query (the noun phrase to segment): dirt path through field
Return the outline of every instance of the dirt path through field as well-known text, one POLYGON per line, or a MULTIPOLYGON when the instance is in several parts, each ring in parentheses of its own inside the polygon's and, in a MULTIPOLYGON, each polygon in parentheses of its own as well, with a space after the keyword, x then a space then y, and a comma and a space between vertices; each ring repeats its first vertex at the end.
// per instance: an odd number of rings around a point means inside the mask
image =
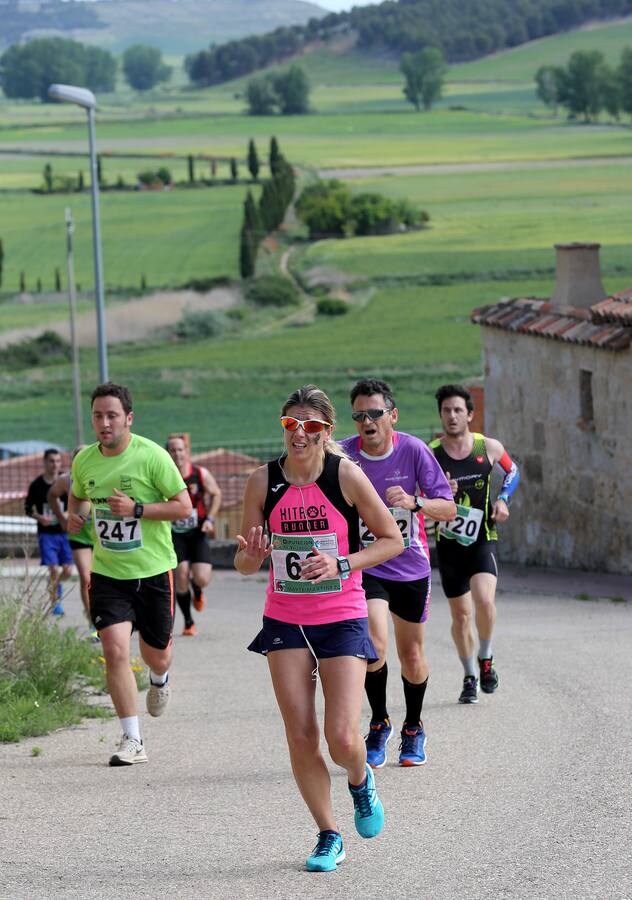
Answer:
MULTIPOLYGON (((168 292, 163 291, 147 296, 126 301, 108 302, 106 297, 106 327, 108 345, 126 341, 142 340, 153 333, 178 322, 186 311, 227 310, 237 305, 241 298, 237 288, 219 287, 205 293, 199 293, 188 290, 168 292)), ((66 340, 70 341, 70 325, 68 320, 45 322, 45 306, 42 307, 42 323, 36 327, 7 330, 0 334, 0 348, 39 334, 45 329, 53 330, 66 340)), ((80 346, 96 346, 96 315, 91 312, 77 315, 77 339, 80 346)))

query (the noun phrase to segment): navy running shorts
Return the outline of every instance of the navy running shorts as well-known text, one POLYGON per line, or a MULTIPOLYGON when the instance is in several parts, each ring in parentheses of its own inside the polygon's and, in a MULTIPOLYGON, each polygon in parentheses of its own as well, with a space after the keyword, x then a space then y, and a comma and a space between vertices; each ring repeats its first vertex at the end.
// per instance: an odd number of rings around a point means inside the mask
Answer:
POLYGON ((416 623, 425 623, 428 618, 431 588, 431 576, 412 581, 397 581, 375 576, 367 572, 363 572, 362 581, 367 600, 376 599, 382 599, 388 602, 390 611, 405 621, 416 623))
POLYGON ((318 625, 298 625, 286 623, 264 616, 262 629, 247 649, 265 655, 274 651, 288 649, 309 649, 318 660, 345 656, 350 656, 366 659, 368 663, 376 662, 379 658, 368 632, 368 618, 359 618, 318 625))

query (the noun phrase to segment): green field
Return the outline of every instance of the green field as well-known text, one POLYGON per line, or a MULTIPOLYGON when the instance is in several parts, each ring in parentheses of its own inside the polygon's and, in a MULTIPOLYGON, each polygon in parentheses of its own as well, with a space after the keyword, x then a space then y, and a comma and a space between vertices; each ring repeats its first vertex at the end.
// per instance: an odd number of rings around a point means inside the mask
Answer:
MULTIPOLYGON (((244 158, 248 139, 255 138, 262 158, 274 133, 287 157, 306 174, 315 169, 387 167, 390 174, 359 172, 350 183, 354 191, 377 191, 413 202, 430 212, 429 228, 409 234, 293 245, 289 265, 304 283, 316 278, 334 291, 345 283, 351 307, 345 316, 297 326, 247 312, 238 333, 219 339, 166 344, 153 337, 141 344, 110 347, 110 377, 130 384, 137 402, 137 429, 161 442, 169 430, 191 430, 195 444, 254 443, 278 434, 277 411, 287 393, 311 379, 330 392, 339 409, 339 433, 350 431, 346 392, 355 379, 369 373, 389 378, 396 388, 404 428, 426 435, 437 424, 432 395, 440 382, 481 375, 480 333, 468 320, 471 309, 505 296, 550 295, 554 276, 554 243, 572 241, 600 241, 604 284, 609 293, 632 284, 632 209, 627 201, 632 187, 632 129, 626 124, 577 125, 554 119, 535 99, 531 75, 542 62, 562 62, 578 47, 603 47, 612 63, 632 36, 632 23, 564 35, 452 69, 443 104, 431 113, 416 113, 404 103, 396 62, 318 52, 304 61, 313 85, 313 115, 293 118, 253 118, 243 115, 243 81, 202 92, 173 87, 138 100, 125 91, 105 101, 97 125, 100 150, 216 154, 244 158), (402 165, 437 167, 428 171, 396 172, 402 165)), ((236 276, 238 235, 245 184, 159 193, 104 192, 101 199, 106 284, 115 287, 137 288, 143 274, 149 286, 178 285, 193 277, 236 276)), ((70 204, 77 225, 75 265, 84 292, 92 283, 89 194, 43 197, 19 189, 39 185, 46 157, 0 156, 0 233, 5 251, 0 330, 44 324, 66 316, 64 299, 35 299, 29 304, 8 302, 23 270, 31 290, 38 277, 49 290, 56 266, 64 272, 65 233, 63 211, 70 204)), ((41 437, 67 444, 73 442, 69 369, 55 366, 17 373, 0 361, 0 440, 41 437)), ((0 148, 86 150, 86 127, 82 113, 65 106, 0 103, 0 148)), ((132 180, 150 161, 104 159, 105 178, 132 180)), ((86 391, 98 380, 94 349, 82 351, 82 376, 86 391)), ((77 174, 82 160, 57 156, 51 160, 56 173, 77 174)), ((186 178, 186 165, 162 160, 180 180, 186 178)), ((292 227, 281 248, 302 232, 292 227)))

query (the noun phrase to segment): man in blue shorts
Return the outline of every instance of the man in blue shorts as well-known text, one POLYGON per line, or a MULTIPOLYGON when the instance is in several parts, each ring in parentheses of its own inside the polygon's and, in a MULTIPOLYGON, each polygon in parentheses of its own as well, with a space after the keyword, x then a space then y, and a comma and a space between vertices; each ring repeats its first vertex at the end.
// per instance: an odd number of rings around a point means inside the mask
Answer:
MULTIPOLYGON (((386 763, 386 747, 393 730, 386 704, 388 619, 389 611, 393 623, 404 691, 406 711, 401 733, 399 764, 406 767, 423 765, 426 761, 426 736, 421 717, 429 670, 424 645, 425 624, 428 614, 431 569, 423 520, 424 514, 437 521, 449 520, 454 517, 456 510, 449 485, 438 463, 422 440, 394 429, 399 417, 391 387, 384 381, 368 378, 358 381, 351 391, 352 416, 359 433, 340 442, 344 450, 363 470, 395 518, 404 539, 404 550, 397 556, 375 567, 363 570, 363 583, 368 605, 370 635, 379 655, 378 661, 368 666, 365 682, 366 693, 371 707, 371 720, 366 740, 368 764, 376 769, 386 763)), ((361 521, 361 540, 365 547, 374 539, 371 533, 361 521)))
POLYGON ((64 611, 61 599, 61 583, 71 577, 73 560, 70 546, 62 525, 55 516, 48 502, 48 492, 61 471, 61 454, 57 448, 49 448, 44 451, 43 462, 43 473, 33 480, 29 486, 25 502, 26 515, 36 520, 41 564, 47 566, 49 575, 48 586, 50 598, 50 608, 54 615, 63 615, 64 611))

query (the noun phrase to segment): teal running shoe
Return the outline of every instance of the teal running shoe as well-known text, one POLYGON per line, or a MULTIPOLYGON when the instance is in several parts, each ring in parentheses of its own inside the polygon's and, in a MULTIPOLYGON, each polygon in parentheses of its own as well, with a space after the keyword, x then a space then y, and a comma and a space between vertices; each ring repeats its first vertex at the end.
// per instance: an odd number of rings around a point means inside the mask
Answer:
POLYGON ((363 784, 358 787, 349 786, 349 790, 353 799, 355 810, 355 825, 358 832, 363 838, 371 838, 376 836, 381 832, 384 822, 384 813, 383 806, 377 795, 374 776, 371 768, 367 763, 366 768, 366 778, 363 784))
POLYGON ((306 868, 308 871, 319 872, 332 871, 337 868, 337 864, 343 861, 346 855, 343 846, 341 835, 333 830, 324 830, 319 833, 317 843, 312 853, 306 861, 306 868))

